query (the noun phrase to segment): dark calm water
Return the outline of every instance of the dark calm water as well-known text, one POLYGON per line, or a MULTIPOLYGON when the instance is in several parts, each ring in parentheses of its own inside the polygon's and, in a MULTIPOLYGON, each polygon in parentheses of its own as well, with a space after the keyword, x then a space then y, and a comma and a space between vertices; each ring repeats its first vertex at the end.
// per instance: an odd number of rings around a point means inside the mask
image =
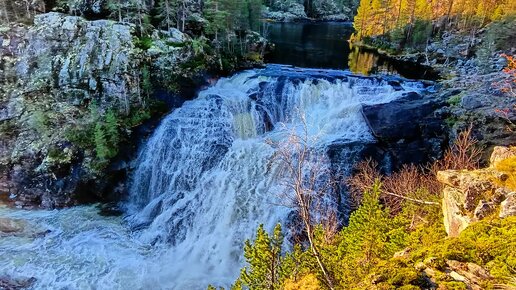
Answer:
POLYGON ((361 49, 357 47, 350 47, 348 40, 353 32, 353 23, 322 22, 324 23, 267 23, 265 27, 268 37, 275 45, 275 50, 267 56, 267 61, 271 63, 286 64, 302 67, 317 68, 325 68, 349 70, 355 73, 367 75, 381 73, 394 74, 413 79, 435 79, 439 76, 427 67, 413 63, 397 61, 386 57, 371 50, 361 49))

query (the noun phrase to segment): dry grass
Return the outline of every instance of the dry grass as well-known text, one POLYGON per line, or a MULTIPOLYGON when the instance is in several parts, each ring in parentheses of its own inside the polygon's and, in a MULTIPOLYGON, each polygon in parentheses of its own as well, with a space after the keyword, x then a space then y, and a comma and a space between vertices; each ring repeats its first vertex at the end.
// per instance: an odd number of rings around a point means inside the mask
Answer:
POLYGON ((436 163, 436 167, 440 170, 471 170, 478 169, 482 155, 483 149, 478 143, 478 141, 472 135, 472 126, 459 133, 454 143, 445 153, 444 158, 436 163))
MULTIPOLYGON (((446 170, 454 170, 463 169, 472 170, 478 168, 480 161, 482 150, 478 145, 478 141, 472 137, 472 126, 460 133, 452 146, 446 151, 443 159, 435 162, 424 167, 419 167, 411 164, 405 165, 398 171, 390 175, 383 175, 377 170, 378 164, 372 160, 367 160, 359 163, 355 168, 355 174, 346 181, 349 188, 352 202, 352 207, 356 208, 360 205, 362 198, 363 192, 371 189, 375 181, 380 181, 382 185, 381 199, 384 204, 390 208, 391 212, 396 213, 402 209, 402 205, 406 202, 411 202, 426 205, 440 205, 437 201, 441 194, 442 189, 442 185, 437 181, 436 176, 437 171, 446 170)), ((514 164, 516 171, 516 161, 514 164)))

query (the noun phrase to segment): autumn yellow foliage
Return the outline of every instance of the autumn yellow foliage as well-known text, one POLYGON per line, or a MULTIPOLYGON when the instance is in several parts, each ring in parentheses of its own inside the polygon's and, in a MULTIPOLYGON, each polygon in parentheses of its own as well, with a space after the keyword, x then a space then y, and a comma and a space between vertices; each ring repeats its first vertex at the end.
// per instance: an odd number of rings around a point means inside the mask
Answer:
POLYGON ((497 170, 507 175, 504 178, 505 180, 502 185, 506 187, 511 190, 516 190, 516 156, 514 156, 503 160, 497 163, 495 167, 497 170))
POLYGON ((297 281, 293 281, 292 279, 288 279, 285 283, 284 288, 286 290, 317 290, 322 289, 321 285, 319 281, 314 274, 309 274, 307 275, 306 275, 301 279, 297 281))

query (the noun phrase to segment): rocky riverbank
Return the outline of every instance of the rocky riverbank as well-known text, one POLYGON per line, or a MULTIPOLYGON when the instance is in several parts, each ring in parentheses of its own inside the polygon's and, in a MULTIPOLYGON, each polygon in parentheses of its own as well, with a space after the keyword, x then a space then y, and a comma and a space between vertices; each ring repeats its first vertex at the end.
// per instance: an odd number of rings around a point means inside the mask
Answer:
MULTIPOLYGON (((454 31, 445 33, 441 36, 429 39, 426 46, 412 47, 408 45, 401 48, 398 43, 386 43, 381 37, 373 38, 354 44, 360 46, 375 47, 381 52, 396 60, 416 62, 430 66, 441 74, 441 79, 438 83, 438 96, 445 96, 445 106, 436 111, 436 115, 445 120, 449 131, 450 141, 460 132, 471 125, 473 129, 473 134, 486 148, 489 153, 493 147, 499 145, 504 146, 516 144, 516 136, 513 132, 515 128, 516 114, 515 108, 516 100, 510 93, 504 92, 503 85, 512 82, 511 76, 502 70, 507 66, 507 61, 502 54, 512 55, 516 54, 513 38, 509 27, 514 27, 515 18, 509 18, 503 21, 492 23, 486 27, 477 31, 454 31)), ((487 153, 484 159, 488 160, 487 153)))

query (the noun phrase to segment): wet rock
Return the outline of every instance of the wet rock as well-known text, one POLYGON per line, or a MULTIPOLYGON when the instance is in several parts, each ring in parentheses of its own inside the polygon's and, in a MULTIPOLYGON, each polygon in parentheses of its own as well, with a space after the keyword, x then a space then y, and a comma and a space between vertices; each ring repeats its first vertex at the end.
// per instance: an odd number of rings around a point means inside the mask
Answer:
POLYGON ((4 234, 9 234, 22 233, 25 229, 27 225, 25 221, 17 219, 5 218, 0 218, 0 232, 4 234))
POLYGON ((49 233, 50 230, 42 228, 36 225, 31 224, 26 221, 21 219, 5 218, 0 218, 0 237, 12 236, 19 237, 36 238, 41 237, 49 233))
POLYGON ((36 278, 33 277, 29 278, 15 278, 4 276, 0 276, 0 289, 8 290, 12 290, 27 289, 31 287, 36 282, 36 278))
POLYGON ((499 218, 503 218, 511 216, 516 216, 516 193, 512 193, 507 196, 507 197, 501 204, 499 218))
POLYGON ((388 103, 370 106, 365 104, 362 109, 362 113, 379 144, 390 154, 394 168, 400 167, 403 164, 411 163, 418 164, 423 164, 441 156, 446 138, 445 134, 442 128, 443 118, 435 113, 446 104, 444 101, 445 97, 432 95, 421 95, 417 93, 408 93, 400 99, 388 103))
POLYGON ((425 124, 427 120, 432 118, 434 112, 446 104, 441 100, 434 98, 436 97, 423 96, 417 93, 407 93, 403 98, 388 103, 369 106, 365 105, 362 110, 363 114, 374 134, 377 138, 390 141, 404 139, 413 139, 418 137, 422 132, 422 128, 425 124))

